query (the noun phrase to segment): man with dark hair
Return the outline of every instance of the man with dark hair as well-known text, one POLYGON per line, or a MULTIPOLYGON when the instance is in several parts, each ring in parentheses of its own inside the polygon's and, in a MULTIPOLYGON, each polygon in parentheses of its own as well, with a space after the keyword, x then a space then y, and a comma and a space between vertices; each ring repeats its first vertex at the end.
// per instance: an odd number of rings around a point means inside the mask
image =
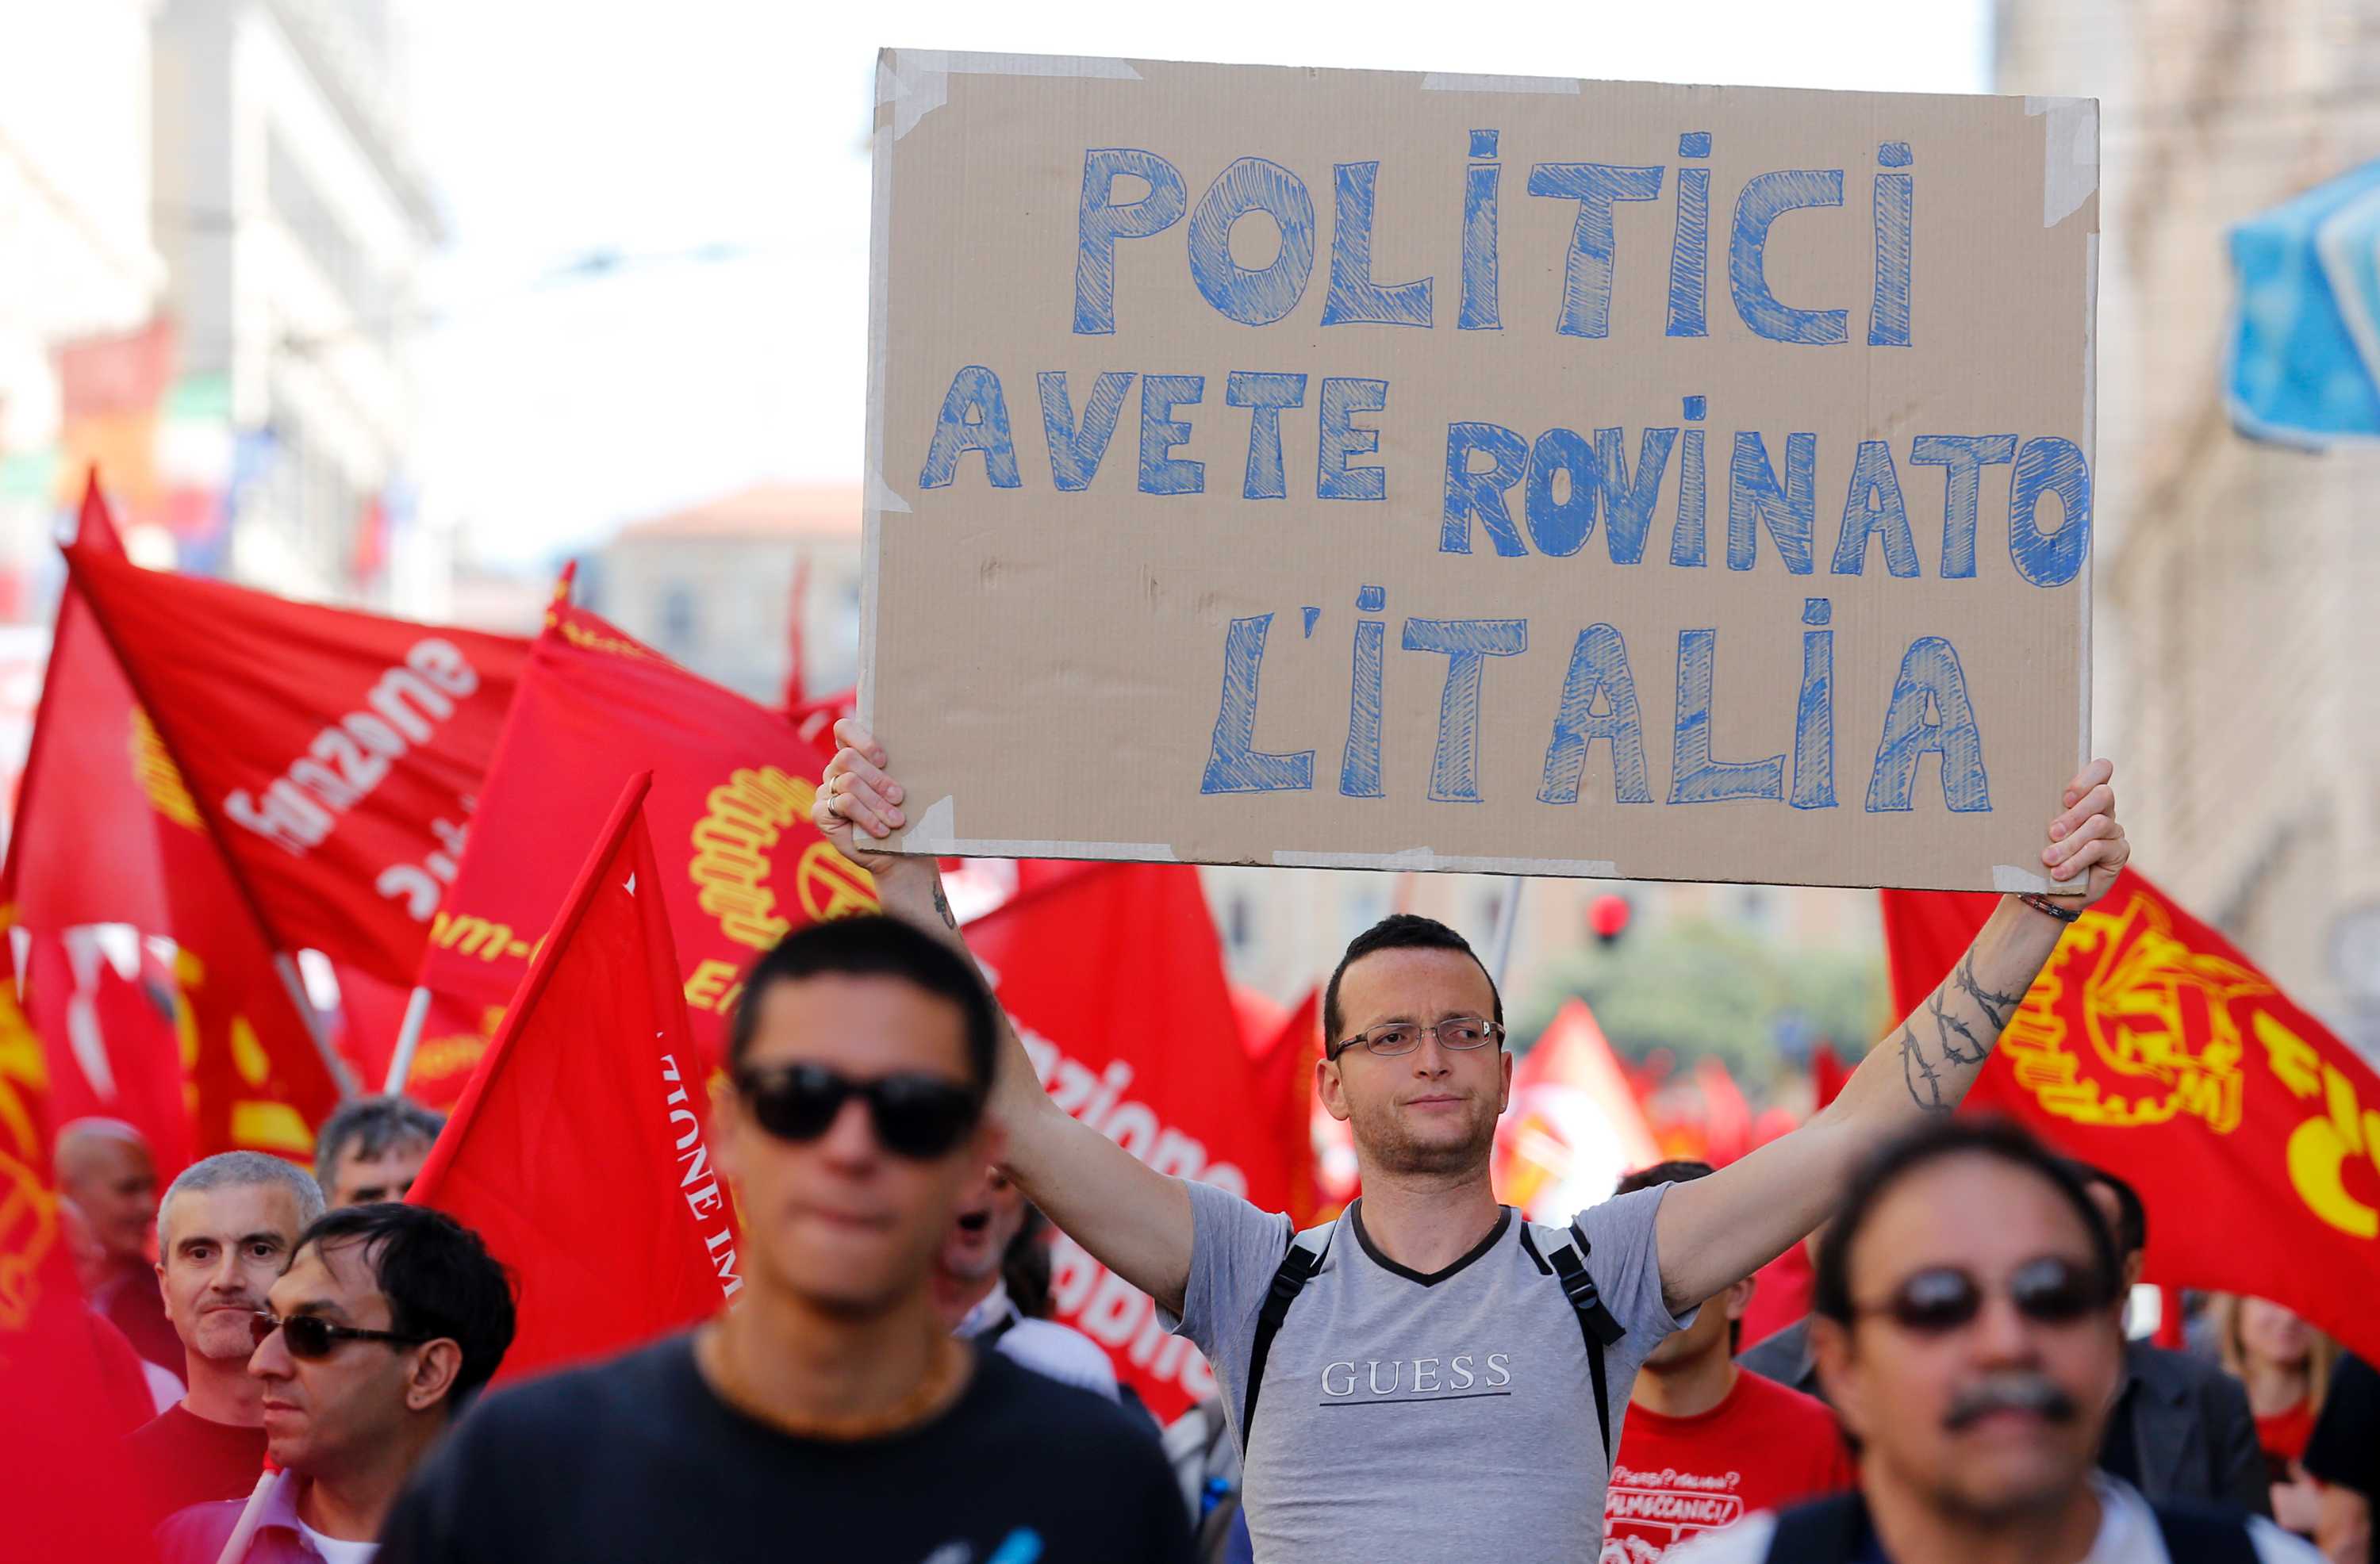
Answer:
MULTIPOLYGON (((1954 1109, 2069 922, 2109 888, 2130 852, 2115 816, 2108 763, 2095 760, 2067 785, 2034 870, 2074 897, 2006 896, 1956 969, 1811 1121, 1706 1179, 1623 1194, 1580 1213, 1568 1227, 1536 1227, 1499 1203, 1489 1174, 1495 1128, 1512 1087, 1496 983, 1457 934, 1426 919, 1392 918, 1355 940, 1330 980, 1317 1088, 1327 1111, 1351 1124, 1364 1195, 1339 1220, 1303 1231, 1226 1190, 1162 1174, 1066 1111, 1042 1087, 1020 1042, 1009 1032, 990 1111, 1007 1139, 1006 1168, 1034 1202, 1107 1269, 1151 1295, 1211 1363, 1246 1455, 1245 1510, 1258 1559, 1314 1564, 1399 1558, 1595 1558, 1599 1546, 1609 1461, 1638 1366, 1705 1300, 1755 1271, 1820 1221, 1848 1170, 1906 1126, 1954 1109), (1415 1449, 1460 1482, 1415 1483, 1415 1449)), ((883 905, 963 948, 932 856, 898 850, 909 818, 885 749, 847 718, 811 813, 814 825, 874 875, 883 905)))
POLYGON ((382 1564, 577 1564, 589 1559, 877 1558, 906 1561, 1187 1561, 1186 1520, 1156 1442, 1132 1430, 1123 1409, 953 1339, 935 1307, 931 1270, 958 1208, 1000 1148, 982 1109, 996 1043, 994 1008, 970 962, 899 920, 864 915, 795 930, 749 974, 730 1028, 729 1085, 715 1091, 715 1161, 738 1182, 745 1286, 736 1306, 703 1327, 606 1364, 553 1375, 491 1398, 432 1461, 390 1522, 382 1564))
POLYGON ((1862 1457, 1856 1493, 1749 1521, 1682 1549, 1673 1564, 1928 1564, 2022 1559, 2027 1564, 2319 1564, 2312 1551, 2260 1517, 2154 1507, 2129 1485, 2096 1469, 2095 1458, 2122 1368, 2121 1267, 2111 1230, 2070 1167, 2005 1121, 1951 1120, 1925 1125, 1888 1145, 1852 1177, 1815 1277, 1812 1338, 1830 1399, 1862 1457))
MULTIPOLYGON (((331 1212, 309 1225, 262 1310, 250 1315, 253 1352, 248 1371, 261 1383, 264 1428, 272 1461, 284 1471, 245 1556, 250 1564, 370 1564, 375 1541, 400 1491, 466 1400, 495 1373, 515 1332, 515 1312, 508 1279, 476 1235, 443 1213, 422 1206, 379 1202, 331 1212)), ((242 1514, 243 1503, 233 1500, 186 1509, 158 1528, 164 1564, 214 1564, 242 1514)))
POLYGON ((196 1503, 244 1497, 252 1489, 266 1455, 262 1383, 247 1372, 254 1348, 251 1322, 293 1255, 299 1235, 323 1210, 322 1195, 307 1170, 282 1158, 250 1151, 232 1151, 195 1162, 174 1180, 159 1206, 157 1273, 170 1319, 185 1349, 187 1393, 178 1402, 126 1437, 123 1449, 152 1522, 196 1503))
MULTIPOLYGON (((2101 1468, 2131 1484, 2153 1501, 2193 1501, 2271 1516, 2271 1490, 2252 1414, 2243 1386, 2216 1364, 2135 1339, 2125 1346, 2124 1376, 2099 1459, 2101 1468)), ((2118 1248, 2125 1296, 2142 1280, 2148 1231, 2146 1207, 2133 1186, 2103 1169, 2077 1160, 2069 1165, 2107 1223, 2118 1248)))
POLYGON ((316 1151, 316 1178, 331 1208, 404 1199, 444 1124, 443 1116, 401 1096, 375 1096, 350 1099, 333 1113, 319 1134, 316 1151))
MULTIPOLYGON (((1755 1284, 1746 1277, 1703 1303, 1692 1323, 1663 1340, 1645 1359, 1630 1397, 1630 1417, 1613 1465, 1606 1503, 1603 1558, 1616 1564, 1650 1564, 1690 1538, 1729 1525, 1754 1511, 1777 1509, 1850 1488, 1856 1476, 1830 1411, 1817 1400, 1739 1368, 1730 1356, 1755 1284)), ((1715 1170, 1706 1161, 1682 1159, 1658 1163, 1621 1178, 1617 1194, 1707 1177, 1715 1170)))

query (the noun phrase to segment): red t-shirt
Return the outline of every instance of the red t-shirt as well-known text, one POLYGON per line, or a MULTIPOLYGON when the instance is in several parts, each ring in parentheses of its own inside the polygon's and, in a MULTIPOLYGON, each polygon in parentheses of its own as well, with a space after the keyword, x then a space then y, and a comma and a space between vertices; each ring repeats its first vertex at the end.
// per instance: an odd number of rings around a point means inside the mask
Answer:
POLYGON ((1856 1474, 1830 1409, 1817 1400, 1746 1370, 1720 1404, 1694 1417, 1672 1417, 1631 1405, 1607 1496, 1603 1564, 1650 1564, 1684 1541, 1757 1511, 1774 1509, 1852 1487, 1856 1474))
POLYGON ((2255 1418, 2260 1446, 2270 1461, 2284 1468, 2288 1463, 2302 1457, 2313 1435, 2315 1420, 2310 1402, 2302 1400, 2283 1412, 2255 1418))
POLYGON ((140 1502, 146 1506, 151 1524, 191 1505, 249 1496, 255 1486, 266 1454, 267 1440, 264 1428, 229 1425, 200 1417, 178 1403, 123 1438, 122 1451, 140 1502))

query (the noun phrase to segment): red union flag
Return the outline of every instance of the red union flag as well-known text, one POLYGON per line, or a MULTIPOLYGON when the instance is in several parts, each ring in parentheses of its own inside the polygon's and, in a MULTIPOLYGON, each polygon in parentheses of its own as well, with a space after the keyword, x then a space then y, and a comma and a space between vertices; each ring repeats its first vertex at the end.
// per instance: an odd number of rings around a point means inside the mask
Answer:
MULTIPOLYGON (((249 1148, 308 1160, 316 1126, 336 1104, 340 1089, 274 966, 273 952, 233 879, 227 861, 76 587, 70 581, 60 601, 51 656, 4 869, 6 916, 41 936, 97 923, 121 923, 174 940, 175 1027, 190 1119, 188 1150, 192 1157, 249 1148)), ((84 503, 85 533, 96 550, 113 546, 95 485, 84 503)), ((52 1037, 53 1048, 69 1047, 72 1037, 52 1037)))
MULTIPOLYGON (((1965 1107, 2010 1113, 2062 1150, 2122 1176, 2138 1189, 2149 1212, 2148 1279, 2166 1285, 2252 1293, 2285 1303, 2367 1357, 2380 1355, 2380 1316, 2369 1304, 2380 1292, 2380 1077, 2215 930, 2193 917, 2136 871, 2127 870, 2107 896, 2070 930, 2012 1018, 1965 1107)), ((1991 910, 1991 897, 1888 891, 1881 893, 1897 1001, 1912 1011, 1953 964, 1991 910)))
POLYGON ((1573 998, 1564 1004, 1548 1027, 1514 1070, 1510 1109, 1499 1124, 1494 1158, 1494 1183, 1500 1196, 1538 1219, 1567 1222, 1579 1211, 1608 1197, 1621 1175, 1659 1160, 1653 1132, 1621 1067, 1585 1000, 1573 998))
POLYGON ((74 587, 88 606, 182 777, 198 813, 216 833, 277 950, 309 947, 393 981, 409 982, 419 964, 431 917, 460 855, 474 798, 495 743, 528 646, 525 641, 283 600, 244 588, 137 568, 88 522, 65 553, 74 587))
POLYGON ((708 1316, 739 1288, 734 1201, 709 1159, 707 1068, 697 1063, 659 888, 661 878, 641 809, 651 778, 638 774, 619 795, 503 1023, 407 1198, 444 1211, 476 1231, 517 1281, 518 1330, 499 1377, 515 1378, 618 1351, 708 1316))
POLYGON ((745 968, 795 927, 876 906, 872 880, 810 828, 808 812, 832 745, 823 736, 805 737, 786 717, 697 676, 567 600, 565 582, 530 651, 455 881, 434 922, 419 980, 436 996, 447 1023, 424 1034, 465 1049, 472 1019, 509 1000, 562 900, 576 849, 605 818, 612 780, 631 767, 653 772, 646 807, 696 1043, 707 1059, 719 1055, 745 968))
MULTIPOLYGON (((1050 1094, 1062 1108, 1160 1171, 1210 1182, 1303 1221, 1310 1215, 1313 1189, 1308 1113, 1317 1037, 1310 1002, 1259 1052, 1244 1045, 1196 869, 1185 866, 1104 864, 1055 872, 967 926, 966 933, 1050 1094)), ((1118 1374, 1163 1422, 1215 1391, 1211 1369, 1187 1340, 1166 1333, 1150 1301, 1062 1235, 1055 1243, 1053 1313, 1108 1349, 1118 1374)))

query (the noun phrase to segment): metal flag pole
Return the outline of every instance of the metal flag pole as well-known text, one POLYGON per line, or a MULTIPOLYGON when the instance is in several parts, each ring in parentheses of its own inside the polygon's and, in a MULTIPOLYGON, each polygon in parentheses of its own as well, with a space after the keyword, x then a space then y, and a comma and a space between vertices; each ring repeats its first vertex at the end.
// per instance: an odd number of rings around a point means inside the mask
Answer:
POLYGON ((273 957, 274 968, 343 1101, 358 1096, 358 1087, 353 1073, 332 1044, 322 1018, 309 996, 294 958, 286 952, 275 951, 273 957))
POLYGON ((1508 876, 1509 891, 1500 906, 1492 940, 1489 969, 1492 979, 1500 992, 1503 986, 1516 934, 1519 909, 1527 881, 1526 877, 1508 876))
POLYGON ((407 1081, 426 1019, 431 993, 425 986, 417 985, 411 991, 383 1087, 384 1093, 391 1096, 401 1095, 407 1081))

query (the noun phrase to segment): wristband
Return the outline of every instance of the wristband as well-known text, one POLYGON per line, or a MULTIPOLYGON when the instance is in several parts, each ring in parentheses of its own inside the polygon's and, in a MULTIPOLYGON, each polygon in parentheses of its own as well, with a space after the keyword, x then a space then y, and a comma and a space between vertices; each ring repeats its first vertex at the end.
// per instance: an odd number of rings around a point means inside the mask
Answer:
POLYGON ((2081 911, 2061 906, 2048 897, 2038 893, 2022 893, 2018 898, 2022 903, 2055 919, 2062 924, 2073 924, 2082 915, 2081 911))

